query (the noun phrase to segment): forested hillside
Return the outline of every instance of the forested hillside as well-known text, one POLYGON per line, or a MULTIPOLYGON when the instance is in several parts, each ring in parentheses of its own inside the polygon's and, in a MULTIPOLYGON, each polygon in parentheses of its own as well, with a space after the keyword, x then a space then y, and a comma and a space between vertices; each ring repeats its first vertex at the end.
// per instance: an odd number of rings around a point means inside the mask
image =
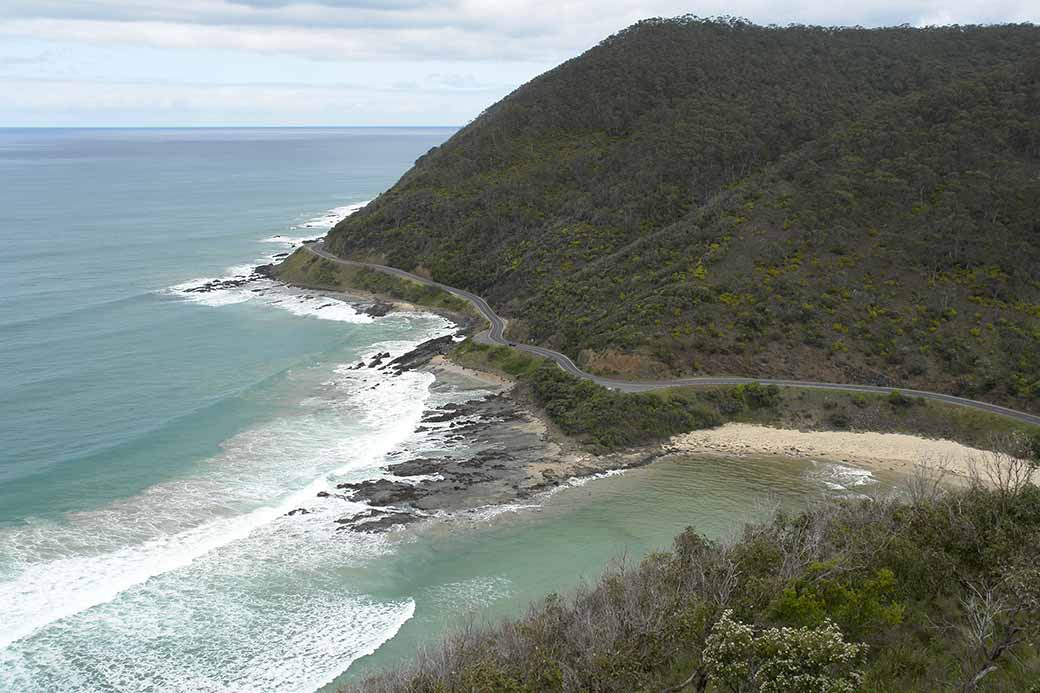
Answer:
POLYGON ((744 22, 682 19, 643 21, 518 89, 420 160, 391 190, 332 230, 327 246, 339 254, 432 274, 439 281, 481 292, 512 321, 512 335, 563 349, 592 371, 647 376, 671 373, 783 376, 921 387, 1040 410, 1040 30, 1032 26, 864 29, 766 28, 744 22))

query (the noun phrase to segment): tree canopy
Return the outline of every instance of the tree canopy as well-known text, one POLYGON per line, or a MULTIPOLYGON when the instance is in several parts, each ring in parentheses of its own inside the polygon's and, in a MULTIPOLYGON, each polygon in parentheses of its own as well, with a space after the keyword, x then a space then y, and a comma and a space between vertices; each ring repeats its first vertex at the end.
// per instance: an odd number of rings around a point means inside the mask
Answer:
POLYGON ((936 389, 1040 411, 1040 118, 1040 28, 1029 25, 886 28, 760 27, 741 20, 682 17, 642 21, 516 90, 418 161, 392 189, 332 230, 327 244, 334 252, 430 273, 438 281, 480 292, 512 319, 512 335, 565 350, 593 371, 633 375, 730 374, 839 380, 936 389))

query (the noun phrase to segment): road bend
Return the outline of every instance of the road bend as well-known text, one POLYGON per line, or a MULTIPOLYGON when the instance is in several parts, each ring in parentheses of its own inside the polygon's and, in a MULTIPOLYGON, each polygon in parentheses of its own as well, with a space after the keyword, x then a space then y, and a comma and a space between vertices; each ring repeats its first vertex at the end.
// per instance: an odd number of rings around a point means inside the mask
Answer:
POLYGON ((832 383, 800 380, 744 377, 691 377, 649 381, 616 379, 599 376, 583 371, 565 354, 539 346, 510 341, 505 336, 506 321, 495 312, 483 297, 465 290, 449 286, 397 268, 376 264, 343 259, 325 249, 323 239, 303 244, 305 250, 339 265, 364 268, 438 288, 470 302, 488 321, 489 328, 473 338, 480 343, 507 346, 551 360, 565 371, 579 378, 610 388, 627 392, 638 392, 677 387, 735 385, 754 383, 791 387, 839 391, 887 394, 897 390, 903 394, 970 408, 1007 417, 1029 424, 1040 425, 1040 416, 993 404, 947 394, 912 389, 871 385, 832 383))

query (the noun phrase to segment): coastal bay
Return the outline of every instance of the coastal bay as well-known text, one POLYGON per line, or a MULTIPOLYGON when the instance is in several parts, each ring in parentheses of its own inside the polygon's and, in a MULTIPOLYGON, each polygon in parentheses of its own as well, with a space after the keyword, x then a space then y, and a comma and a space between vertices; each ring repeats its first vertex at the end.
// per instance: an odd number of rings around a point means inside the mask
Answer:
MULTIPOLYGON (((380 368, 464 327, 467 320, 394 298, 394 311, 375 295, 289 287, 254 270, 286 257, 301 240, 315 238, 388 185, 419 152, 452 131, 262 131, 11 132, 0 165, 19 173, 3 195, 11 252, 0 260, 5 290, 1 302, 4 421, 0 495, 0 687, 23 691, 185 688, 197 682, 307 691, 401 655, 411 642, 431 640, 471 608, 511 614, 546 589, 565 589, 627 546, 633 556, 666 545, 673 524, 698 521, 676 499, 669 522, 627 545, 633 528, 610 524, 578 555, 565 549, 591 535, 567 534, 568 521, 538 530, 542 504, 573 497, 595 515, 612 507, 582 493, 628 480, 604 474, 626 461, 589 454, 566 442, 527 402, 504 397, 512 381, 434 356, 428 364, 401 371, 380 368), (344 527, 377 506, 336 487, 385 480, 422 486, 438 474, 437 465, 450 473, 413 507, 421 521, 379 533, 344 527), (433 553, 450 569, 450 550, 470 537, 483 546, 443 579, 423 567, 433 553), (546 535, 559 542, 553 570, 531 568, 546 535), (326 167, 285 170, 286 150, 312 162, 336 150, 326 167), (509 568, 491 570, 483 551, 513 552, 524 545, 509 568), (54 200, 54 180, 73 180, 83 196, 54 200), (361 172, 380 162, 382 176, 351 175, 352 160, 361 172), (100 190, 117 182, 126 192, 118 200, 100 190), (507 531, 520 544, 498 541, 494 531, 507 531), (260 141, 271 156, 251 156, 260 141)), ((742 515, 769 482, 733 478, 733 512, 742 515)), ((800 498, 828 488, 817 480, 794 482, 800 498)), ((638 488, 652 488, 634 481, 626 490, 636 519, 638 488)))
POLYGON ((11 97, 0 104, 0 133, 0 620, 0 692, 566 693, 1040 691, 1040 71, 1040 30, 1024 0, 993 7, 756 6, 759 17, 648 16, 676 8, 565 3, 532 10, 523 3, 313 3, 306 0, 118 3, 55 1, 0 10, 0 77, 11 97))

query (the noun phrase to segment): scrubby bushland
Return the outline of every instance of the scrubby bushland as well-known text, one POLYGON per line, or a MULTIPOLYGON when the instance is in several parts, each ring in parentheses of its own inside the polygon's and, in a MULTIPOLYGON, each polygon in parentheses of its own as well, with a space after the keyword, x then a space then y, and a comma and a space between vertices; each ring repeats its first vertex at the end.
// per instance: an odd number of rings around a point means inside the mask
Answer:
POLYGON ((806 692, 1039 691, 1040 675, 1040 488, 1026 480, 1027 467, 994 455, 982 476, 964 490, 948 491, 937 478, 916 477, 899 497, 822 501, 797 516, 777 513, 770 521, 746 527, 737 542, 711 542, 690 529, 676 538, 671 552, 650 555, 639 566, 607 572, 594 586, 582 586, 567 596, 553 595, 531 606, 526 616, 490 626, 463 628, 436 647, 420 652, 415 662, 365 681, 359 688, 372 693, 503 691, 802 691, 806 692))
POLYGON ((534 400, 565 433, 578 436, 597 448, 616 449, 663 439, 681 432, 716 426, 723 422, 719 414, 707 406, 699 393, 677 392, 667 396, 654 393, 622 393, 567 375, 553 363, 546 362, 527 379, 534 400))
POLYGON ((614 450, 661 441, 679 433, 716 426, 745 412, 757 412, 778 407, 782 399, 779 388, 752 383, 735 387, 703 389, 684 388, 640 393, 627 393, 611 390, 591 382, 579 379, 563 371, 554 363, 505 346, 490 347, 467 340, 453 352, 454 358, 469 366, 500 371, 518 380, 521 386, 519 396, 527 396, 562 431, 598 452, 614 450))
POLYGON ((891 432, 954 440, 980 449, 1014 448, 1019 455, 1040 457, 1040 428, 994 414, 906 396, 902 394, 880 395, 769 386, 753 383, 741 386, 676 388, 639 393, 616 392, 569 375, 552 363, 510 347, 493 347, 466 340, 451 355, 465 366, 500 372, 520 382, 517 394, 541 409, 564 432, 598 452, 663 441, 677 434, 730 421, 808 430, 841 430, 891 432))
POLYGON ((870 383, 946 391, 1040 411, 1040 97, 1040 29, 1034 26, 887 28, 760 27, 742 21, 684 18, 642 21, 523 86, 425 156, 393 188, 331 231, 327 247, 346 256, 377 258, 404 269, 425 268, 439 281, 479 291, 512 320, 513 335, 560 348, 594 371, 639 374, 735 374, 870 383))

